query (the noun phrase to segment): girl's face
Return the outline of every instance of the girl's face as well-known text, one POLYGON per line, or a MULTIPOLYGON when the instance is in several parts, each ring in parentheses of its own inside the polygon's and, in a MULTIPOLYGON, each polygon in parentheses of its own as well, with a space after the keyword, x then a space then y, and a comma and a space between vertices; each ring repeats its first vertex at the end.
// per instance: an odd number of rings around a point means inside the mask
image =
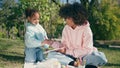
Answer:
POLYGON ((28 17, 28 21, 35 25, 38 23, 39 23, 39 13, 35 12, 37 13, 33 13, 35 14, 31 17, 28 17))
POLYGON ((68 24, 71 28, 75 29, 77 25, 75 24, 74 23, 72 19, 73 18, 67 18, 65 19, 67 26, 68 24))

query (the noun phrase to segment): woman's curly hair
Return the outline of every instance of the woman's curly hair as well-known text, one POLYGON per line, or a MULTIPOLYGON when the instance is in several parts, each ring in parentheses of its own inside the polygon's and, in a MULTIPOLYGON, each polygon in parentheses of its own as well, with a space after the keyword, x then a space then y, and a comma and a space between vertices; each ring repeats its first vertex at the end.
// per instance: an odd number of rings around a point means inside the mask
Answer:
POLYGON ((79 3, 76 2, 72 4, 66 4, 66 5, 61 7, 59 11, 59 15, 63 18, 65 19, 68 18, 72 18, 74 23, 77 25, 83 25, 86 21, 88 17, 86 9, 79 3))

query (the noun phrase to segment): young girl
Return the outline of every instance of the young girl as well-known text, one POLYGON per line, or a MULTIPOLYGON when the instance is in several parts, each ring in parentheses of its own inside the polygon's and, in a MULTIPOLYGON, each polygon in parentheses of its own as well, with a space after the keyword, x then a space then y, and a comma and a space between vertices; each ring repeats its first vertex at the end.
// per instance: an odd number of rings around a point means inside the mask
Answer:
POLYGON ((25 35, 25 63, 33 63, 33 64, 38 62, 39 61, 40 62, 44 60, 44 57, 43 52, 41 48, 42 45, 46 43, 50 43, 45 39, 47 39, 47 35, 45 30, 43 28, 39 23, 39 18, 40 20, 39 16, 40 18, 39 11, 35 9, 27 9, 25 10, 25 14, 27 21, 27 23, 25 23, 26 30, 25 35))
POLYGON ((85 59, 86 63, 86 68, 88 67, 88 65, 94 68, 98 67, 96 66, 101 66, 105 64, 107 61, 106 57, 105 57, 104 53, 98 52, 98 51, 93 45, 93 38, 92 31, 91 31, 89 22, 87 20, 87 13, 85 9, 81 4, 77 3, 72 3, 74 4, 66 4, 65 6, 61 7, 59 11, 59 15, 66 21, 66 24, 63 30, 62 37, 62 42, 61 40, 62 45, 61 46, 59 46, 63 48, 57 52, 51 52, 48 54, 48 58, 57 58, 62 64, 69 65, 78 66, 79 64, 79 63, 77 59, 79 59, 81 65, 85 59))

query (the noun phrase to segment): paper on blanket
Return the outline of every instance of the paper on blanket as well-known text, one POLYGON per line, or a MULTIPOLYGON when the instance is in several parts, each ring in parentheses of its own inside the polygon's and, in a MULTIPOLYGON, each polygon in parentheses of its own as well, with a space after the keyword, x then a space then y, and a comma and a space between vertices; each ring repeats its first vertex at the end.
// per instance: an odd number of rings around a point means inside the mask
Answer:
POLYGON ((61 43, 57 41, 56 41, 51 45, 49 45, 53 48, 49 50, 49 49, 43 53, 46 54, 50 52, 59 50, 65 47, 60 47, 61 45, 61 43))
POLYGON ((57 48, 55 49, 49 50, 44 52, 43 54, 46 54, 50 52, 57 51, 63 48, 57 48))

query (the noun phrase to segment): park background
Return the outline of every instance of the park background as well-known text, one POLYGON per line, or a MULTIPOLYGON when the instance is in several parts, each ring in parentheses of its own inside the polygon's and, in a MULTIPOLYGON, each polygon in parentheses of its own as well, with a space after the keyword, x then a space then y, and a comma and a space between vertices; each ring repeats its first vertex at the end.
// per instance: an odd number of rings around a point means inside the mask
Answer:
POLYGON ((24 11, 27 7, 39 9, 41 17, 40 20, 40 24, 44 27, 47 32, 49 39, 61 39, 62 30, 65 24, 64 20, 59 17, 58 12, 59 8, 63 5, 67 3, 79 2, 80 3, 84 5, 84 6, 87 10, 89 16, 88 19, 89 23, 90 21, 90 26, 92 30, 94 39, 94 46, 96 46, 97 47, 99 51, 101 51, 105 53, 107 58, 108 58, 108 63, 104 66, 101 68, 120 68, 120 57, 119 59, 120 53, 120 0, 0 0, 0 68, 22 68, 24 63, 24 37, 25 29, 24 25, 25 21, 24 11))

